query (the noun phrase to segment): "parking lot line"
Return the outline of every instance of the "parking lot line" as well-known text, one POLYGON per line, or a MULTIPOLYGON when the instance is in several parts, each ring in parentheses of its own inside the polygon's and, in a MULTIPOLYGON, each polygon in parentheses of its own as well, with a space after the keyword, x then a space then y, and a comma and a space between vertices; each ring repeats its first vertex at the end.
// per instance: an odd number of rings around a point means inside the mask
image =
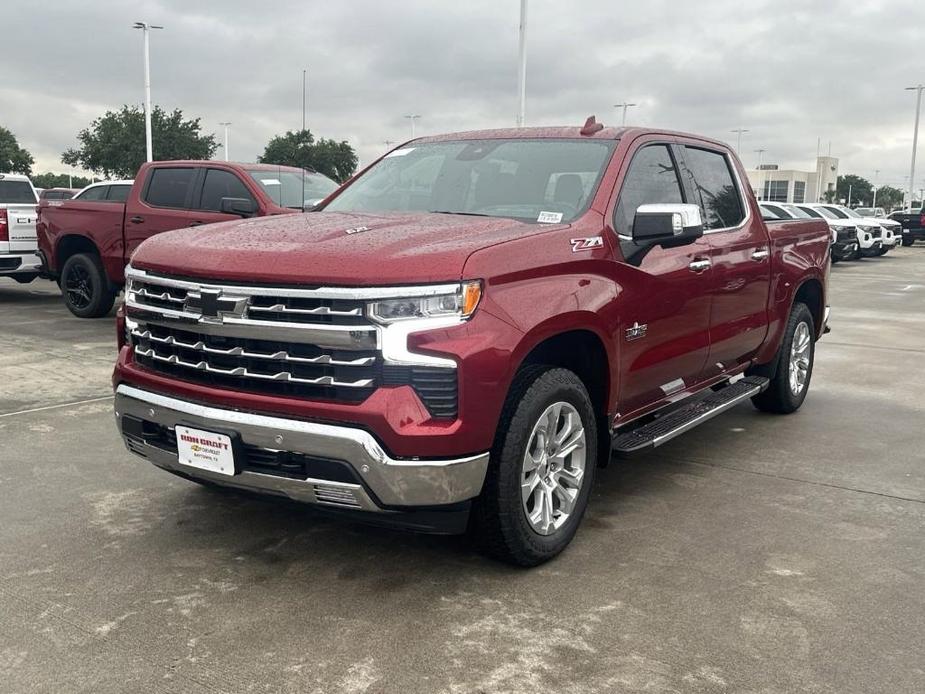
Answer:
POLYGON ((34 408, 8 413, 0 414, 0 418, 5 418, 14 416, 61 408, 98 402, 113 399, 114 395, 109 395, 88 399, 34 408))

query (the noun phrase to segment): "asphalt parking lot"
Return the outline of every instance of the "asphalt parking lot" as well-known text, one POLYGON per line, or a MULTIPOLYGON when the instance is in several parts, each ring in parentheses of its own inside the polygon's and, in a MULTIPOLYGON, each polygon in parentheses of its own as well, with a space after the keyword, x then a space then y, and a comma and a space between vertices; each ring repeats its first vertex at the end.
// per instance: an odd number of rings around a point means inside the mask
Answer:
POLYGON ((518 570, 484 559, 461 539, 405 535, 321 518, 299 505, 214 492, 168 475, 127 454, 114 428, 109 383, 115 340, 113 320, 81 321, 68 315, 50 282, 22 286, 0 279, 0 692, 446 692, 925 692, 925 334, 925 247, 918 245, 880 258, 836 265, 831 281, 832 331, 819 345, 812 389, 803 410, 788 417, 761 414, 743 405, 646 457, 612 465, 600 473, 583 529, 562 557, 536 570, 518 570))

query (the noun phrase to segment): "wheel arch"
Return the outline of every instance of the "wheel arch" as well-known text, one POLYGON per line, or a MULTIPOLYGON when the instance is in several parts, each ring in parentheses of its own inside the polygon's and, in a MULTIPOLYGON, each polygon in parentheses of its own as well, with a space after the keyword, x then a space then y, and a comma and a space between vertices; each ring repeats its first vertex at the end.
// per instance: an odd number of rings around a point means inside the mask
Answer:
POLYGON ((824 287, 822 281, 815 277, 811 277, 806 279, 802 282, 794 293, 790 310, 793 311, 793 306, 797 303, 804 303, 808 308, 813 317, 815 333, 817 339, 822 336, 824 327, 825 303, 825 296, 824 287))

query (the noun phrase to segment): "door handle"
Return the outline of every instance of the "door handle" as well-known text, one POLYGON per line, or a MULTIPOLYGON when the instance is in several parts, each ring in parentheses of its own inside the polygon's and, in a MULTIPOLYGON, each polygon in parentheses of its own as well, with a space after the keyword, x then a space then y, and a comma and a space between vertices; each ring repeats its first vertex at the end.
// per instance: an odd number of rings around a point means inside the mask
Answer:
POLYGON ((140 216, 132 216, 129 221, 134 224, 139 224, 144 222, 144 218, 140 216))
POLYGON ((694 272, 699 273, 704 271, 710 268, 712 264, 709 259, 698 259, 693 261, 689 265, 689 269, 694 272))
POLYGON ((758 262, 762 261, 770 256, 770 251, 766 248, 759 248, 754 251, 751 255, 751 259, 758 262))

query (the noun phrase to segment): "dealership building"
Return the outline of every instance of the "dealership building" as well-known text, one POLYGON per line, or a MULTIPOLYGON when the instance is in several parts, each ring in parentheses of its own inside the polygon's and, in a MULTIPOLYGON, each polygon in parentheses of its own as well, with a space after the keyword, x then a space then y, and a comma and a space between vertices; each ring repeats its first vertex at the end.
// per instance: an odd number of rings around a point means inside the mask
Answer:
POLYGON ((748 170, 747 173, 751 187, 760 200, 779 202, 818 202, 825 201, 827 191, 834 195, 838 174, 838 159, 830 156, 818 156, 816 162, 816 171, 802 171, 794 169, 781 169, 775 164, 765 164, 756 169, 748 170))

